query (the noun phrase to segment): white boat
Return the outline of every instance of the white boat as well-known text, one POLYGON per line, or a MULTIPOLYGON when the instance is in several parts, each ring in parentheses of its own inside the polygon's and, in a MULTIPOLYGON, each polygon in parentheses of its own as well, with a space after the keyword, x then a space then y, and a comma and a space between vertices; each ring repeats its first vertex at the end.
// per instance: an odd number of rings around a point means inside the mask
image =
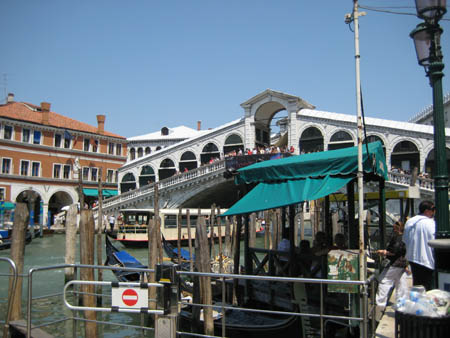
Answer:
MULTIPOLYGON (((147 232, 150 221, 154 216, 154 209, 122 209, 117 220, 119 228, 115 235, 116 240, 129 247, 144 247, 148 246, 148 234, 147 232)), ((211 215, 211 209, 160 209, 159 213, 161 221, 161 232, 165 239, 170 242, 176 242, 178 238, 178 224, 179 214, 181 210, 181 239, 184 243, 188 241, 187 211, 189 210, 190 215, 191 239, 195 239, 195 232, 198 216, 204 216, 206 223, 209 238, 211 234, 211 229, 209 220, 211 215)), ((225 221, 222 217, 217 217, 215 223, 220 222, 221 232, 223 237, 225 234, 225 221)), ((213 231, 214 237, 218 237, 218 225, 214 224, 213 231)), ((219 213, 223 213, 228 209, 221 209, 219 213)))

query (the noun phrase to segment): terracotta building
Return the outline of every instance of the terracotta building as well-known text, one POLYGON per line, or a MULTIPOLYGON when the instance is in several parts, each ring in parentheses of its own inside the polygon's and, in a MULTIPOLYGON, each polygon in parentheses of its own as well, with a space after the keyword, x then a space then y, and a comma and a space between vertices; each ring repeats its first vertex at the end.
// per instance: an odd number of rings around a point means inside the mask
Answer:
POLYGON ((104 198, 117 194, 118 169, 127 161, 127 142, 125 137, 105 131, 105 115, 97 115, 98 126, 93 126, 50 111, 50 103, 43 102, 38 106, 23 102, 14 102, 14 94, 8 94, 7 102, 0 106, 0 202, 0 211, 4 217, 5 205, 12 205, 17 202, 28 202, 33 212, 32 219, 35 224, 52 224, 52 217, 65 206, 78 202, 79 172, 82 176, 83 191, 87 201, 94 201, 98 194, 98 182, 101 178, 104 198))

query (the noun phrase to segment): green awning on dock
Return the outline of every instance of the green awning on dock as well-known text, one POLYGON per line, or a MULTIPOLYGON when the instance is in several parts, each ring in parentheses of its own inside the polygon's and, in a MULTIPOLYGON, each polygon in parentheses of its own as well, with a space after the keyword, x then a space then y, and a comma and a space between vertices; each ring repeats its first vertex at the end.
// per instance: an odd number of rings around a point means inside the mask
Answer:
MULTIPOLYGON (((90 188, 83 188, 83 194, 87 196, 96 197, 98 197, 98 189, 90 188)), ((117 190, 105 189, 103 189, 102 192, 103 196, 108 197, 115 196, 118 194, 117 190)))
MULTIPOLYGON (((226 216, 250 213, 318 199, 336 192, 357 176, 358 168, 358 147, 350 147, 341 149, 293 156, 286 158, 260 162, 238 170, 238 174, 235 179, 235 184, 243 184, 260 183, 221 216, 226 216)), ((387 167, 381 142, 377 141, 363 146, 362 162, 364 172, 374 174, 387 180, 387 167)))

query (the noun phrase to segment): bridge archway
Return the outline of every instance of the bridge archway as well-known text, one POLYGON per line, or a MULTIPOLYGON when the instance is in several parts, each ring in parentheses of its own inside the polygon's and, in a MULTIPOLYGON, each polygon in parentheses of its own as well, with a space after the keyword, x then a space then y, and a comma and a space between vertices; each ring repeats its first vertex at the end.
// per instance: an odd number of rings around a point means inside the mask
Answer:
POLYGON ((153 169, 150 165, 146 165, 142 167, 139 177, 139 187, 142 187, 156 181, 156 177, 155 173, 153 169))
POLYGON ((302 133, 300 137, 299 144, 300 153, 307 153, 323 151, 324 149, 324 137, 321 131, 317 128, 312 126, 305 129, 302 133))
POLYGON ((158 171, 159 180, 164 180, 162 179, 168 178, 176 174, 177 171, 174 163, 170 158, 166 158, 161 161, 160 167, 158 171))
POLYGON ((287 118, 287 111, 284 105, 277 101, 269 101, 271 102, 263 103, 256 111, 254 117, 255 139, 255 143, 256 147, 266 147, 271 145, 271 135, 275 132, 279 134, 281 139, 281 133, 286 132, 288 130, 283 130, 278 123, 273 124, 276 115, 282 112, 285 114, 280 118, 276 119, 280 121, 287 118), (272 128, 279 129, 280 130, 273 131, 272 128))
POLYGON ((336 132, 332 135, 328 144, 328 150, 333 150, 345 148, 354 146, 354 140, 352 136, 349 132, 342 130, 336 132))
POLYGON ((201 163, 202 165, 205 164, 209 163, 210 161, 220 157, 220 152, 216 144, 209 142, 204 146, 200 155, 201 163))
MULTIPOLYGON (((433 148, 428 154, 427 158, 426 156, 424 171, 429 174, 430 178, 433 178, 435 174, 435 170, 436 166, 435 161, 435 151, 433 148)), ((450 149, 446 147, 447 172, 448 176, 450 172, 450 149)))
POLYGON ((363 139, 365 140, 363 141, 369 143, 379 141, 381 142, 385 157, 386 155, 386 149, 385 144, 383 140, 380 136, 374 135, 370 135, 366 137, 368 138, 363 139))
POLYGON ((412 141, 404 140, 397 143, 393 149, 391 156, 391 166, 392 168, 396 167, 402 170, 406 173, 412 173, 413 168, 417 167, 420 171, 420 153, 416 145, 412 141))
POLYGON ((132 173, 128 173, 123 176, 120 186, 121 193, 136 189, 136 181, 135 177, 132 173))
POLYGON ((191 170, 196 169, 198 165, 197 163, 197 159, 193 151, 185 151, 182 155, 179 162, 179 172, 183 172, 187 170, 191 170))
POLYGON ((244 144, 242 139, 240 135, 234 133, 226 137, 223 149, 223 154, 226 156, 228 154, 236 152, 236 155, 241 150, 243 153, 244 149, 244 144))
POLYGON ((53 219, 55 214, 61 212, 62 207, 70 205, 74 203, 74 202, 71 196, 67 192, 61 191, 57 191, 50 197, 48 205, 48 219, 53 225, 53 219))
POLYGON ((149 155, 151 152, 151 148, 150 147, 146 147, 145 150, 145 155, 149 155))

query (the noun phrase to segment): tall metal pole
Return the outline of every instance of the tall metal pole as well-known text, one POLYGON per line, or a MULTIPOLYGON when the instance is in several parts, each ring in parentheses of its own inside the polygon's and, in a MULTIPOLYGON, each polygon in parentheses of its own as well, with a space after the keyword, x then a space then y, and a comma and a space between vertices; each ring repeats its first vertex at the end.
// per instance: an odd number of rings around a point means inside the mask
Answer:
POLYGON ((358 171, 357 176, 358 198, 358 209, 359 247, 359 258, 360 280, 363 281, 366 279, 366 259, 364 243, 364 221, 363 217, 364 211, 363 175, 362 154, 362 146, 363 128, 362 119, 361 96, 360 71, 360 62, 359 39, 359 16, 364 14, 358 12, 358 0, 353 0, 354 4, 353 9, 354 31, 355 57, 356 92, 357 120, 358 159, 358 171))

